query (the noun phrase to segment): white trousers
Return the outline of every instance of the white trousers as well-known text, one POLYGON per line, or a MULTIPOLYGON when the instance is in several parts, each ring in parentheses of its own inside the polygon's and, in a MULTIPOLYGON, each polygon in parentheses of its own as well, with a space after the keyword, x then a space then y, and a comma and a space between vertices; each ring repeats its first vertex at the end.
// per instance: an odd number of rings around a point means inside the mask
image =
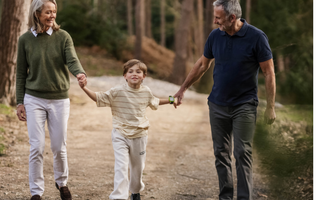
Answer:
POLYGON ((112 131, 112 142, 114 151, 115 159, 115 164, 114 169, 115 173, 114 178, 114 189, 108 199, 128 199, 129 195, 128 192, 134 193, 138 193, 143 190, 145 186, 142 180, 142 176, 145 165, 146 156, 147 136, 133 139, 128 139, 124 137, 114 128, 112 131), (128 168, 130 165, 130 182, 128 179, 128 168))
POLYGON ((67 152, 66 146, 67 134, 67 125, 70 109, 70 99, 62 99, 54 100, 38 98, 27 94, 25 94, 24 101, 24 105, 26 110, 27 120, 27 126, 28 130, 30 147, 29 168, 29 182, 31 195, 38 195, 42 196, 44 189, 43 162, 43 155, 45 144, 45 124, 46 120, 51 140, 51 148, 54 158, 53 165, 55 182, 60 186, 65 186, 67 183, 68 175, 67 152))

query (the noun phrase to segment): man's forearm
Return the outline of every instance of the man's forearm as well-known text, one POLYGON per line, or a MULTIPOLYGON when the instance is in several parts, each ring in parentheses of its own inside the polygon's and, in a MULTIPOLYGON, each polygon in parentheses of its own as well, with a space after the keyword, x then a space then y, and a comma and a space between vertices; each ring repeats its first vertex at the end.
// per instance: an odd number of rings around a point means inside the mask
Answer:
POLYGON ((267 99, 267 108, 274 108, 275 104, 276 87, 275 78, 275 74, 273 73, 271 73, 265 76, 265 84, 267 99))
POLYGON ((189 87, 193 85, 197 80, 199 80, 208 69, 210 67, 211 61, 203 56, 195 63, 195 64, 191 71, 188 75, 186 79, 182 85, 180 90, 186 91, 189 87))

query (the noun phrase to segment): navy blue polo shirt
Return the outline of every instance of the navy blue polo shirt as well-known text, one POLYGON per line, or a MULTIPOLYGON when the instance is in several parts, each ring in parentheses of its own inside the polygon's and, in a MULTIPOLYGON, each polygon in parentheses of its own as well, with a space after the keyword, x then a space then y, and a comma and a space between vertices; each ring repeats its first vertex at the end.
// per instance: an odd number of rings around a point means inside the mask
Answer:
POLYGON ((209 101, 221 106, 234 106, 242 104, 253 99, 258 101, 257 92, 258 84, 259 62, 267 61, 272 58, 272 53, 268 41, 268 39, 265 33, 257 28, 249 24, 244 19, 240 19, 244 24, 238 32, 230 37, 225 31, 221 31, 219 28, 213 30, 210 34, 206 42, 204 50, 204 56, 209 59, 215 59, 215 65, 213 74, 214 84, 211 92, 208 98, 209 101))

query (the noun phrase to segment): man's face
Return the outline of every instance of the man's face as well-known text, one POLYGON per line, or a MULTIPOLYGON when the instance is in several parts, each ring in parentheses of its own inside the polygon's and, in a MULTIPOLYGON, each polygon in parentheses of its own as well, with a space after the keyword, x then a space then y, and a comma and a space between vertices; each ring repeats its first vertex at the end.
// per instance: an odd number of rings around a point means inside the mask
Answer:
POLYGON ((231 29, 232 23, 230 19, 226 16, 226 12, 224 10, 222 6, 217 6, 219 7, 214 7, 214 23, 218 25, 219 25, 219 29, 222 31, 227 31, 231 29))

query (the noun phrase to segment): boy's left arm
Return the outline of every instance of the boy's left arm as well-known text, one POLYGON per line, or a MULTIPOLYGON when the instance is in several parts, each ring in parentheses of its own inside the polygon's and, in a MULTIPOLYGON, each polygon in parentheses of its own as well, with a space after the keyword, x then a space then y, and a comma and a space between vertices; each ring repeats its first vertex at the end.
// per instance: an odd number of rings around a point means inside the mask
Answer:
POLYGON ((173 104, 174 107, 177 108, 177 98, 175 98, 171 96, 170 95, 168 99, 160 99, 159 104, 159 105, 172 104, 173 104))

